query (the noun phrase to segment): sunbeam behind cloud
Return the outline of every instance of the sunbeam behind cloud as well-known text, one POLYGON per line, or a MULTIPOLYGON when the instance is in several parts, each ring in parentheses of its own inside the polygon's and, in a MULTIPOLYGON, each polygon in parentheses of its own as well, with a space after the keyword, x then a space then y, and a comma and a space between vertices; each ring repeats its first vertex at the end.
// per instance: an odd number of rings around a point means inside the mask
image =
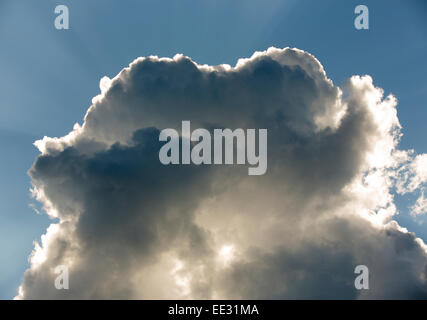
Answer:
POLYGON ((51 225, 35 249, 17 297, 25 299, 68 298, 88 299, 95 298, 225 298, 427 298, 427 249, 423 241, 393 221, 396 210, 391 189, 416 191, 425 183, 423 170, 418 170, 419 157, 398 148, 401 127, 396 112, 397 101, 392 95, 384 97, 382 90, 374 86, 371 76, 353 76, 341 89, 328 79, 320 62, 312 55, 301 50, 269 48, 237 63, 235 67, 199 65, 186 56, 176 55, 173 59, 153 57, 138 58, 113 79, 103 78, 100 83, 101 93, 94 98, 81 126, 76 124, 73 131, 61 138, 45 137, 35 143, 41 152, 30 171, 35 197, 44 204, 45 212, 60 221, 51 225), (159 160, 159 131, 165 128, 179 129, 183 120, 190 120, 193 128, 268 128, 268 171, 263 176, 248 176, 246 169, 236 165, 219 166, 193 165, 163 166, 159 160), (354 288, 354 268, 358 265, 369 266, 372 287, 365 292, 354 288), (70 290, 56 290, 54 286, 57 265, 69 266, 70 274, 70 290))

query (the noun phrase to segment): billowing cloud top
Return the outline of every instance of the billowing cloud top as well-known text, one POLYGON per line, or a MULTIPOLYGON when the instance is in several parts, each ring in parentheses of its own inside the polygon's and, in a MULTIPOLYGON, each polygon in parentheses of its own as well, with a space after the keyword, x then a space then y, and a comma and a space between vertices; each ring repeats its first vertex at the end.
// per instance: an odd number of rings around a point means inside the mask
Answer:
MULTIPOLYGON (((153 57, 138 58, 113 79, 105 77, 100 82, 101 93, 93 99, 82 126, 76 124, 73 131, 61 138, 44 138, 35 143, 41 152, 30 171, 35 197, 44 204, 45 212, 59 221, 49 227, 40 244, 36 243, 17 298, 265 298, 427 298, 427 247, 423 242, 391 219, 397 213, 391 191, 395 186, 400 193, 411 192, 423 186, 427 179, 424 156, 396 149, 401 132, 394 96, 385 97, 369 76, 354 76, 341 88, 334 85, 316 58, 302 50, 269 48, 237 63, 235 67, 199 65, 183 55, 176 55, 173 59, 153 57), (242 166, 179 165, 165 166, 159 162, 159 129, 180 128, 182 120, 190 120, 193 128, 268 128, 268 172, 262 176, 249 176, 242 166), (359 291, 354 288, 354 267, 365 264, 370 270, 370 289, 359 291), (59 265, 69 266, 70 290, 55 290, 55 268, 59 265)), ((414 213, 424 213, 423 200, 421 196, 414 208, 414 213)))

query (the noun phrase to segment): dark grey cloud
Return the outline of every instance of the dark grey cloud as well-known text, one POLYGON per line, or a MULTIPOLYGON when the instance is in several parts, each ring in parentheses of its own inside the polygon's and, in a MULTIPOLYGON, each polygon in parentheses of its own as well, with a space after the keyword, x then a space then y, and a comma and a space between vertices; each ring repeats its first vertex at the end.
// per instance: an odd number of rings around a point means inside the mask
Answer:
MULTIPOLYGON (((132 287, 123 275, 132 274, 133 270, 156 262, 159 254, 168 249, 171 244, 180 255, 185 255, 188 250, 195 254, 208 251, 204 237, 204 231, 193 223, 193 212, 200 199, 209 192, 209 167, 198 167, 194 165, 174 167, 162 165, 158 160, 158 151, 161 145, 158 141, 159 131, 153 128, 147 128, 135 132, 132 146, 126 147, 116 144, 104 151, 100 151, 90 156, 82 155, 73 147, 68 147, 59 153, 42 155, 38 158, 30 172, 33 182, 37 184, 42 183, 46 185, 44 191, 47 197, 61 201, 66 194, 68 199, 59 202, 58 211, 65 214, 61 217, 65 225, 59 224, 60 232, 68 233, 67 227, 72 223, 72 238, 67 240, 60 237, 55 241, 60 247, 55 255, 49 255, 49 263, 44 263, 43 267, 50 268, 50 263, 59 264, 77 249, 76 255, 73 259, 73 273, 80 276, 73 278, 73 287, 66 297, 117 298, 125 298, 132 294, 132 287), (86 287, 90 283, 95 284, 90 288, 86 287)), ((37 296, 42 291, 44 297, 54 298, 58 292, 52 285, 51 277, 41 284, 42 288, 29 286, 28 294, 37 296)), ((38 275, 27 274, 24 285, 38 282, 38 275)), ((43 271, 49 275, 49 269, 43 271)))
POLYGON ((398 298, 413 299, 426 299, 427 289, 423 280, 427 275, 425 264, 425 250, 417 242, 413 234, 400 232, 392 225, 381 231, 373 229, 367 222, 357 218, 351 220, 334 218, 315 227, 322 228, 321 235, 315 232, 316 241, 305 240, 291 248, 284 246, 269 252, 257 250, 248 250, 244 259, 234 265, 221 275, 223 295, 228 298, 273 299, 394 299, 398 298), (354 289, 354 267, 361 264, 369 265, 370 275, 370 289, 361 293, 354 289))
POLYGON ((327 78, 322 66, 312 55, 300 50, 271 48, 238 62, 236 66, 202 66, 179 54, 172 59, 152 57, 136 59, 113 79, 103 78, 100 83, 101 93, 93 99, 82 126, 78 125, 67 136, 60 138, 45 138, 35 143, 41 152, 30 171, 36 198, 43 203, 48 214, 59 219, 59 223, 54 223, 36 246, 17 298, 364 298, 403 298, 426 297, 426 245, 391 219, 396 211, 390 191, 399 166, 409 156, 397 148, 400 130, 394 97, 384 97, 381 89, 374 87, 371 77, 353 77, 340 89, 327 78), (241 165, 207 166, 184 165, 163 166, 158 159, 159 131, 166 128, 180 129, 182 120, 190 120, 192 128, 268 128, 268 170, 264 176, 248 176, 246 167, 241 165), (354 288, 354 267, 360 264, 368 266, 371 273, 371 289, 361 292, 354 288), (54 285, 56 265, 68 265, 70 272, 70 290, 56 290, 54 285))

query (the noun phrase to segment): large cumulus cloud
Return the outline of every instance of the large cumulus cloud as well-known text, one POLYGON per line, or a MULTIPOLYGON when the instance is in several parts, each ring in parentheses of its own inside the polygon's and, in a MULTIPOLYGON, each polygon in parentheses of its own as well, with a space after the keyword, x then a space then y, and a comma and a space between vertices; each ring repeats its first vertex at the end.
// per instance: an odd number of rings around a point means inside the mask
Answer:
POLYGON ((138 58, 113 79, 105 77, 100 82, 101 93, 94 98, 82 125, 77 124, 67 136, 59 138, 44 138, 35 143, 41 152, 30 171, 34 196, 43 203, 46 213, 58 219, 36 245, 31 257, 31 266, 25 273, 17 298, 405 298, 427 298, 426 270, 427 250, 424 242, 392 220, 396 212, 392 191, 396 187, 402 193, 410 187, 413 192, 425 180, 416 171, 413 154, 397 149, 400 131, 394 96, 385 97, 369 76, 354 76, 340 88, 333 84, 315 57, 301 50, 272 48, 241 60, 233 67, 200 65, 179 54, 172 59, 152 57, 138 58), (159 129, 180 128, 182 120, 190 120, 192 128, 268 128, 268 170, 264 176, 247 176, 247 169, 240 165, 186 165, 164 166, 159 161, 159 129), (370 290, 359 291, 354 288, 354 267, 361 264, 368 266, 370 273, 370 290), (59 265, 68 265, 70 272, 70 290, 55 290, 55 268, 59 265))

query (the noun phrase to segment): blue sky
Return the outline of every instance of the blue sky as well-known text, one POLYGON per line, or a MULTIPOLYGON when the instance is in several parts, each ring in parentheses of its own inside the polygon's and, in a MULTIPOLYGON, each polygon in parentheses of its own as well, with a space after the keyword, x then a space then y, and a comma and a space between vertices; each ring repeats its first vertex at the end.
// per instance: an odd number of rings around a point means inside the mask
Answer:
MULTIPOLYGON (((61 136, 69 132, 76 121, 80 123, 93 98, 99 91, 99 80, 103 76, 113 77, 136 57, 149 55, 172 56, 177 53, 188 55, 201 64, 235 64, 238 57, 247 57, 257 50, 263 50, 271 46, 300 48, 313 54, 321 61, 329 77, 338 85, 353 74, 371 74, 376 85, 383 88, 386 94, 393 93, 399 100, 398 111, 404 134, 401 144, 402 149, 414 148, 419 154, 427 152, 426 126, 427 112, 427 60, 427 2, 420 0, 398 1, 280 0, 230 0, 100 1, 26 1, 1 0, 0 5, 0 116, 0 142, 2 153, 0 160, 0 243, 2 254, 0 265, 0 298, 7 299, 13 297, 20 282, 33 246, 32 242, 39 239, 50 222, 46 216, 36 214, 29 204, 39 205, 29 195, 30 182, 26 173, 38 153, 31 143, 44 136, 61 136), (70 30, 55 30, 54 25, 54 7, 65 3, 70 9, 70 30), (370 30, 359 30, 354 29, 354 7, 359 4, 368 5, 370 12, 370 30)), ((427 228, 407 214, 407 199, 398 199, 397 203, 402 214, 396 219, 427 241, 427 228)))

